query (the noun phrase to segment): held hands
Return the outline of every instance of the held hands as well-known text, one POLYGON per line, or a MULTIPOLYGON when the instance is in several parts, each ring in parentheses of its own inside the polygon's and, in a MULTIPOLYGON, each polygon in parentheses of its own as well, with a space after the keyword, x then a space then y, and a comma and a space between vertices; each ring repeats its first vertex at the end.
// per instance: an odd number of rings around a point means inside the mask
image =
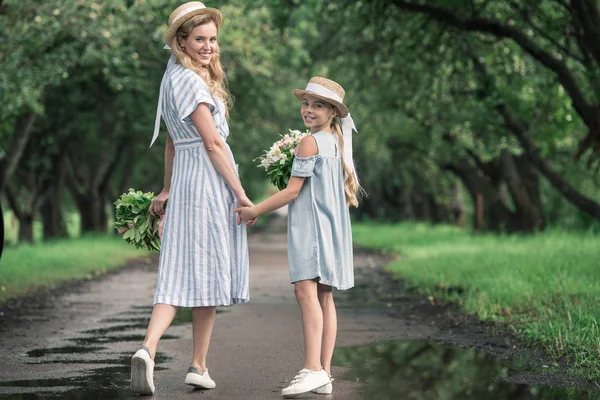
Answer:
POLYGON ((257 218, 257 216, 254 208, 253 206, 251 207, 238 207, 233 211, 238 213, 238 220, 242 220, 246 222, 247 222, 247 224, 253 221, 252 225, 256 222, 257 218))
POLYGON ((255 215, 250 218, 244 218, 240 210, 252 208, 254 205, 245 194, 236 195, 237 199, 237 208, 233 211, 238 213, 237 220, 237 225, 241 224, 242 220, 246 223, 247 226, 252 227, 256 222, 258 217, 255 215))
POLYGON ((165 211, 165 203, 169 196, 169 192, 161 191, 151 202, 149 209, 149 213, 154 216, 160 216, 164 215, 165 211))

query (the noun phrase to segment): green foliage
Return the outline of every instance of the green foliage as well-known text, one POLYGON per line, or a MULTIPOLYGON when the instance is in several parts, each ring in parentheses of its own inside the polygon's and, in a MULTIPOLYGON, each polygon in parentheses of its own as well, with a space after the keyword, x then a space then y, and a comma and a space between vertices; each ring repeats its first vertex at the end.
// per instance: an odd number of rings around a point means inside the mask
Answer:
POLYGON ((160 243, 159 230, 160 218, 149 213, 149 210, 152 200, 155 196, 153 192, 144 193, 130 188, 128 192, 123 194, 115 203, 115 219, 114 228, 125 230, 122 235, 126 242, 138 248, 160 251, 160 243))

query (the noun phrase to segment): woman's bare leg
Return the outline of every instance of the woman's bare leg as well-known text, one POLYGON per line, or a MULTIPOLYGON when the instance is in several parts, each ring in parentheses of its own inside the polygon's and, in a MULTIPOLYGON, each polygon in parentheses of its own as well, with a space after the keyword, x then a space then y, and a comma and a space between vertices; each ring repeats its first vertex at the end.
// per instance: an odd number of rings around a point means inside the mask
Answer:
POLYGON ((191 366, 199 368, 204 372, 207 368, 207 355, 216 314, 216 307, 212 306, 213 307, 196 307, 192 309, 193 339, 193 348, 194 348, 191 366))
POLYGON ((150 352, 151 358, 154 359, 159 340, 170 325, 174 318, 178 310, 178 307, 166 304, 156 304, 153 309, 149 324, 144 341, 143 345, 147 346, 150 352))

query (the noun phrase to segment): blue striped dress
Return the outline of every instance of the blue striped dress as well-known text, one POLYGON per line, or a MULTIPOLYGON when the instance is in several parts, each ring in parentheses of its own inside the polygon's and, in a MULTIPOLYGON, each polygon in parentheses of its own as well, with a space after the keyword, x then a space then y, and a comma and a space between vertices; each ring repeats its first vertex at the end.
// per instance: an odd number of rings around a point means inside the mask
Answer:
MULTIPOLYGON (((191 114, 200 103, 207 103, 211 112, 219 135, 225 142, 229 134, 224 105, 219 99, 215 101, 207 85, 199 75, 177 63, 168 66, 163 79, 164 87, 161 112, 175 147, 170 193, 166 209, 158 276, 154 304, 158 303, 184 307, 228 305, 247 302, 249 298, 248 281, 249 265, 246 228, 244 224, 237 225, 234 210, 236 203, 234 193, 221 177, 209 158, 200 136, 191 119, 191 114)), ((227 145, 233 165, 235 163, 231 151, 227 145)))

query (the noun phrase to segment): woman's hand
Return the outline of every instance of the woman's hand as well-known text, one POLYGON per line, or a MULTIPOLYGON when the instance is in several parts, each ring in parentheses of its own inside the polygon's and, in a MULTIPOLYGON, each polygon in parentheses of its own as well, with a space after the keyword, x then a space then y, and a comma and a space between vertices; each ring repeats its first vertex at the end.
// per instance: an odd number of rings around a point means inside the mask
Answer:
MULTIPOLYGON (((254 205, 247 196, 246 197, 245 192, 243 193, 236 194, 237 202, 237 206, 239 210, 239 208, 248 207, 253 207, 254 205)), ((245 221, 247 226, 251 227, 256 223, 257 219, 257 217, 255 217, 248 220, 243 220, 245 221)), ((237 222, 238 226, 241 223, 243 219, 242 220, 241 214, 238 214, 237 218, 237 222)))
POLYGON ((233 211, 238 213, 238 220, 240 219, 247 223, 247 224, 251 221, 256 221, 257 217, 256 212, 254 207, 250 207, 238 207, 233 211))
POLYGON ((162 216, 165 212, 165 203, 169 197, 169 193, 163 190, 152 200, 149 209, 149 213, 153 216, 162 216))

